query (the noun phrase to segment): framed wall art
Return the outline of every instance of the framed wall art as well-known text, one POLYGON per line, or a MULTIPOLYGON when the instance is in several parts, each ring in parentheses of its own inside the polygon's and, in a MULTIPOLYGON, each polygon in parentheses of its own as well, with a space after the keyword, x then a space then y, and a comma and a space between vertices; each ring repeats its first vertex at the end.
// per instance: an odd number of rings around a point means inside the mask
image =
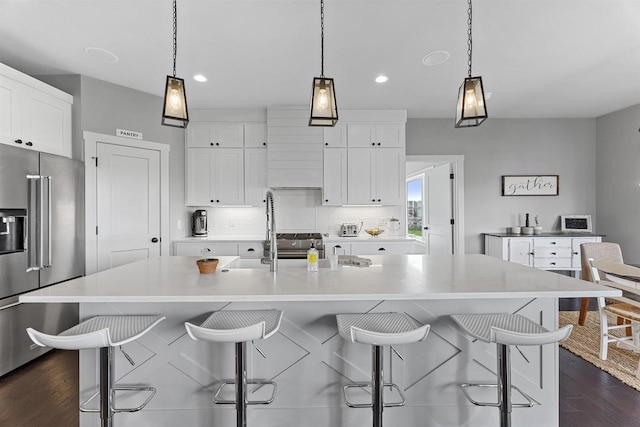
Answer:
POLYGON ((559 175, 502 175, 502 196, 557 196, 559 193, 559 175))

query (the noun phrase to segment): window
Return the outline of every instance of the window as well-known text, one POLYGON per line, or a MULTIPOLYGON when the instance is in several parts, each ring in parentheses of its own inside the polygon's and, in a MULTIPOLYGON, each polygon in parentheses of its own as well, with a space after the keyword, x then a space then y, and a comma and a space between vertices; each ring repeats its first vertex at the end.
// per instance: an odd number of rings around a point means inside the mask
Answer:
POLYGON ((423 233, 424 209, 424 174, 407 178, 407 232, 422 239, 423 233))

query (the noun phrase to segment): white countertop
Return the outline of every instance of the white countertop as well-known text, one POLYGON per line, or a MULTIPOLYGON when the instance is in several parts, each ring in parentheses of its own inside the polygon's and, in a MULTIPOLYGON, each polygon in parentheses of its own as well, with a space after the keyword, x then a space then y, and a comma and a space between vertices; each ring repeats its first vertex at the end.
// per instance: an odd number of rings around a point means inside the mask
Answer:
POLYGON ((241 236, 218 236, 196 237, 190 236, 176 239, 171 242, 176 243, 226 243, 249 242, 260 242, 265 240, 265 235, 259 236, 255 235, 251 236, 241 236))
POLYGON ((324 267, 315 273, 306 272, 306 268, 285 268, 285 262, 276 274, 269 272, 268 268, 224 268, 239 257, 221 257, 216 274, 200 275, 195 262, 199 257, 154 257, 55 285, 19 296, 21 302, 78 302, 82 303, 105 302, 121 303, 134 302, 223 302, 246 301, 308 301, 474 299, 604 296, 621 296, 620 291, 569 277, 520 265, 484 255, 386 255, 365 257, 373 260, 373 265, 365 268, 341 266, 336 272, 324 267))

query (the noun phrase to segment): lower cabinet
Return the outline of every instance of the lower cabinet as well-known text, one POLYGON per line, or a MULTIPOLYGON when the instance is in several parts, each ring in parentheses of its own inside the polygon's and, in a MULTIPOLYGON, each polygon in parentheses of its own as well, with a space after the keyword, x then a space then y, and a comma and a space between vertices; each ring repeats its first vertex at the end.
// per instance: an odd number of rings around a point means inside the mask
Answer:
POLYGON ((174 242, 174 255, 179 256, 201 256, 203 250, 208 249, 208 255, 213 256, 239 256, 242 258, 252 258, 257 259, 262 257, 264 252, 262 241, 238 242, 216 242, 205 241, 201 242, 174 242))
POLYGON ((337 255, 386 255, 407 254, 422 253, 414 247, 414 242, 387 242, 382 241, 378 242, 371 242, 329 243, 325 243, 325 256, 332 255, 335 247, 337 255))
POLYGON ((555 236, 527 236, 515 237, 499 235, 485 234, 485 254, 513 262, 545 270, 581 271, 580 247, 581 243, 601 242, 603 237, 596 235, 577 237, 563 235, 555 236))

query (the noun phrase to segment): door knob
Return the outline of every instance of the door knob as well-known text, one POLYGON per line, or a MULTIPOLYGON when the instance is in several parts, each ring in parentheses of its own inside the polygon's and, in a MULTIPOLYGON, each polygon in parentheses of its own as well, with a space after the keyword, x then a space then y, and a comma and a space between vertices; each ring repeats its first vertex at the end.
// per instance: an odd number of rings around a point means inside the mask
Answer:
POLYGON ((151 239, 152 244, 153 243, 157 243, 159 241, 158 238, 155 237, 151 239))
POLYGON ((426 226, 422 228, 425 230, 428 230, 429 228, 430 227, 426 226))

